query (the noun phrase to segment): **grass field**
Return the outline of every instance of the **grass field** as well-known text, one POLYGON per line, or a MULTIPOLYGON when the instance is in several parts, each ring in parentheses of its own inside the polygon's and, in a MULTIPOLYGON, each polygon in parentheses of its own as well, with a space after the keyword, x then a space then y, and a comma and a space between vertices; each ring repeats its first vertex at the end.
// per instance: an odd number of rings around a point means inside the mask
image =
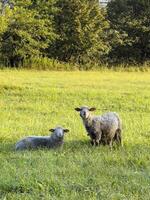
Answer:
POLYGON ((57 200, 59 199, 64 200, 95 200, 99 199, 104 200, 150 200, 150 73, 141 72, 58 72, 1 70, 0 73, 0 199, 11 200, 26 200, 30 199, 57 200), (100 147, 94 148, 90 144, 78 113, 74 111, 75 106, 85 105, 94 106, 98 109, 94 114, 100 114, 107 111, 115 111, 119 113, 123 121, 123 148, 115 149, 111 152, 108 147, 100 147), (52 150, 44 150, 17 152, 14 151, 14 146, 17 140, 25 136, 32 135, 49 135, 48 129, 60 124, 70 129, 70 133, 66 134, 64 149, 52 150))

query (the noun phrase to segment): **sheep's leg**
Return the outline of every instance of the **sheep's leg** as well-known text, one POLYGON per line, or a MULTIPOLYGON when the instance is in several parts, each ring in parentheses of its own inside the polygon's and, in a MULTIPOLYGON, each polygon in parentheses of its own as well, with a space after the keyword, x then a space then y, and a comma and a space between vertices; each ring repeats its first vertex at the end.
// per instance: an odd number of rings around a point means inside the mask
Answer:
POLYGON ((99 146, 100 143, 99 140, 91 140, 91 145, 94 146, 99 146))
POLYGON ((112 139, 109 143, 110 150, 112 150, 113 144, 112 139))
POLYGON ((96 132, 95 136, 96 134, 96 146, 99 146, 101 144, 102 136, 102 131, 98 131, 100 132, 96 132))
POLYGON ((106 137, 105 136, 103 143, 104 145, 108 145, 108 142, 106 137))
POLYGON ((98 140, 94 139, 92 140, 91 141, 91 145, 94 146, 99 146, 100 142, 98 138, 98 140))
POLYGON ((106 133, 103 131, 102 131, 100 143, 101 142, 104 146, 108 144, 107 137, 106 138, 106 133))
POLYGON ((95 141, 91 140, 91 145, 94 146, 94 142, 95 141))
POLYGON ((121 130, 119 129, 118 139, 121 146, 122 146, 122 139, 121 130))
POLYGON ((113 144, 113 140, 111 136, 112 135, 105 134, 107 135, 103 135, 103 143, 104 145, 108 145, 112 151, 113 144))
POLYGON ((94 146, 96 146, 96 142, 95 139, 92 139, 91 141, 91 145, 94 146))
POLYGON ((115 135, 115 139, 117 143, 117 144, 122 146, 122 141, 121 134, 121 130, 119 129, 117 129, 115 135))
POLYGON ((95 146, 99 146, 100 142, 100 140, 98 138, 95 142, 95 146))
POLYGON ((121 135, 118 134, 118 138, 117 139, 119 144, 122 146, 122 142, 121 135))
POLYGON ((94 130, 90 136, 91 138, 91 142, 92 146, 99 146, 99 145, 101 141, 101 134, 98 132, 94 132, 94 130))
POLYGON ((102 138, 102 134, 98 134, 98 137, 96 139, 96 146, 99 146, 101 143, 102 138))

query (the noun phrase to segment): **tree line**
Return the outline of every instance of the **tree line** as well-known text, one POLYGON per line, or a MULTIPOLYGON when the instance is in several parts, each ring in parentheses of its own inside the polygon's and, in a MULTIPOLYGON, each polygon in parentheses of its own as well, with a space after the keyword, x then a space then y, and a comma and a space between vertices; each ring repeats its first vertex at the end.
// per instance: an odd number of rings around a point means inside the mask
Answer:
POLYGON ((122 63, 129 64, 135 64, 149 62, 150 56, 150 0, 111 0, 106 7, 101 7, 98 0, 15 0, 9 1, 2 0, 0 4, 0 59, 1 65, 15 67, 22 66, 26 60, 31 60, 34 58, 39 58, 43 59, 47 58, 69 63, 74 63, 78 65, 95 64, 118 64, 122 63))

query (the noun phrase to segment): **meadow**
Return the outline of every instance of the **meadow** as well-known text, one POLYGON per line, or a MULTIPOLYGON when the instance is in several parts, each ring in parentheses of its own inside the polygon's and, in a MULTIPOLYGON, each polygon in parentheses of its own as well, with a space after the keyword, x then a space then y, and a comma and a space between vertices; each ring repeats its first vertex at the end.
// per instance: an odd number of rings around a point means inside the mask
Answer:
POLYGON ((5 200, 27 200, 32 199, 55 200, 85 200, 150 200, 150 72, 114 72, 110 71, 94 72, 59 72, 39 71, 17 70, 0 70, 0 199, 5 200), (93 114, 101 114, 108 111, 117 111, 123 120, 123 147, 111 151, 107 146, 93 147, 91 146, 79 115, 73 108, 82 105, 94 106, 98 109, 93 114), (49 135, 49 129, 59 125, 61 125, 71 130, 66 134, 64 147, 56 150, 41 149, 34 151, 15 152, 14 147, 16 142, 23 137, 30 135, 49 135))

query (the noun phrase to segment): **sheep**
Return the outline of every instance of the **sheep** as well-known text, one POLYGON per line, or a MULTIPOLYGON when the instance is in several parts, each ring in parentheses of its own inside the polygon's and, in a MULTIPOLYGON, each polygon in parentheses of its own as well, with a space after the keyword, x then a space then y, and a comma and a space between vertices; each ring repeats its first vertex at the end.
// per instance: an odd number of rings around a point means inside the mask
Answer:
POLYGON ((48 130, 53 133, 49 136, 30 136, 23 139, 17 142, 16 147, 15 149, 17 150, 34 149, 45 147, 48 148, 52 148, 61 147, 63 145, 64 141, 64 134, 70 130, 66 129, 65 129, 59 126, 53 129, 48 130))
POLYGON ((94 111, 97 109, 93 107, 91 108, 90 108, 86 106, 83 106, 79 108, 75 108, 76 111, 80 112, 80 115, 83 121, 83 123, 87 132, 91 139, 91 144, 95 146, 97 146, 101 143, 105 145, 107 144, 112 148, 113 143, 115 140, 117 144, 121 144, 121 140, 122 124, 121 120, 118 114, 114 112, 108 112, 100 116, 92 116, 90 112, 90 111, 94 111))

